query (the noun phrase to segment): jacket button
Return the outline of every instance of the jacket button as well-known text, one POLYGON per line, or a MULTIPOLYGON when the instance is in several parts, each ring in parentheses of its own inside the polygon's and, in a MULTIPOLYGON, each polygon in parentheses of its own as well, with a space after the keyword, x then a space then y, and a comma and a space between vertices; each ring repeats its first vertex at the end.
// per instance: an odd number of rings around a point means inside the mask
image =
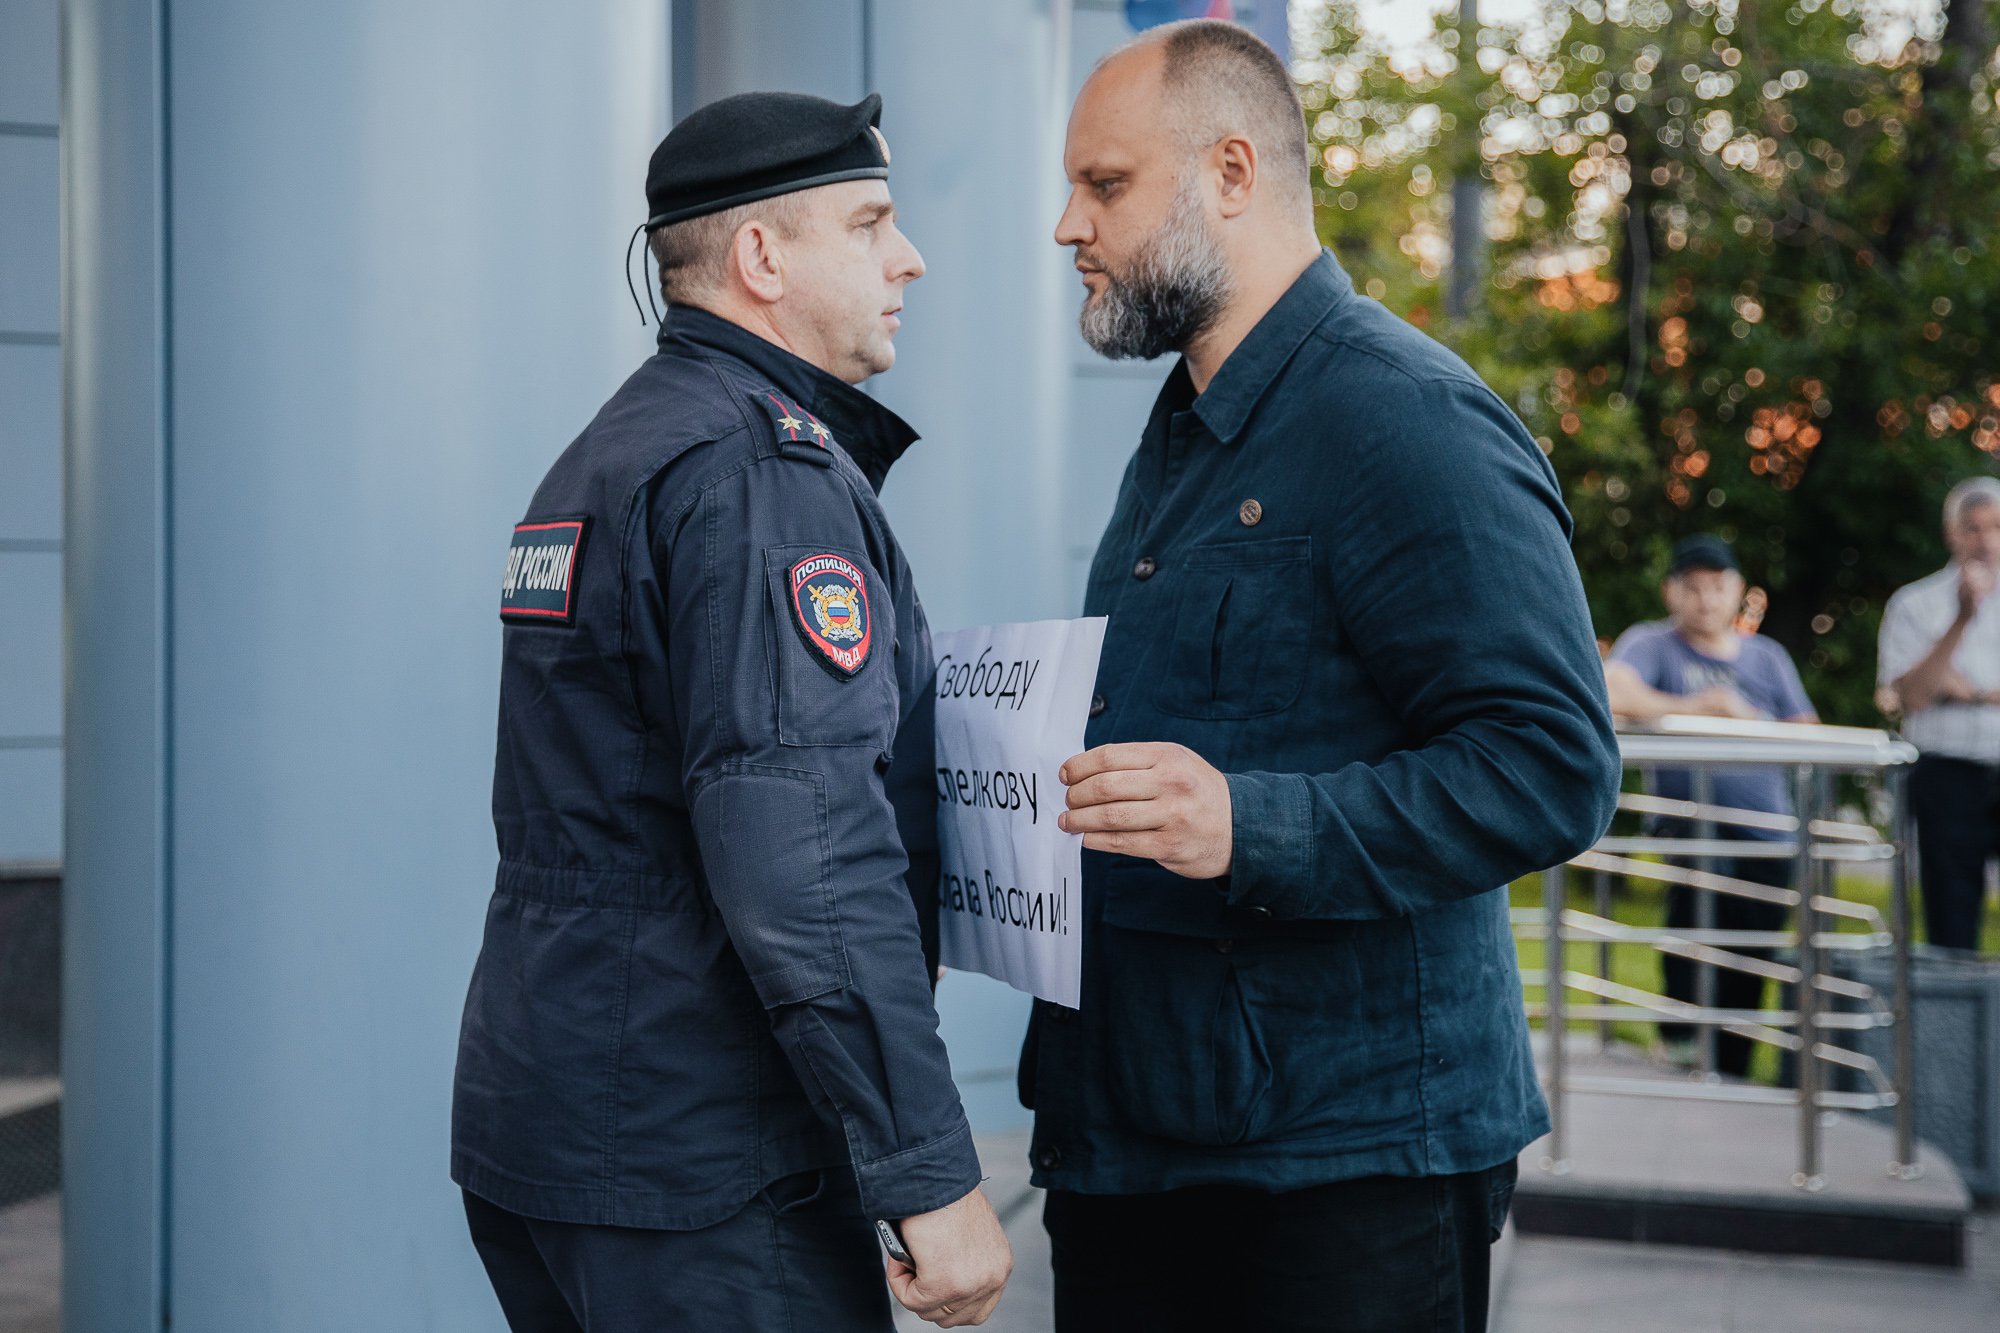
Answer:
POLYGON ((1219 938, 1212 941, 1214 949, 1220 954, 1230 954, 1233 950, 1235 940, 1227 938, 1219 938))
POLYGON ((1053 1170, 1060 1166, 1063 1156, 1060 1149, 1052 1145, 1048 1145, 1041 1148, 1037 1154, 1036 1163, 1042 1170, 1053 1170))
POLYGON ((1099 716, 1105 712, 1108 706, 1106 698, 1101 694, 1095 694, 1089 704, 1088 716, 1094 718, 1099 716))
POLYGON ((1133 575, 1138 581, 1144 581, 1153 576, 1157 569, 1157 563, 1153 557, 1145 556, 1139 559, 1135 565, 1133 575))
POLYGON ((1247 911, 1253 916, 1260 918, 1269 918, 1272 914, 1270 908, 1260 905, 1254 905, 1247 908, 1247 911))
POLYGON ((1076 1011, 1065 1006, 1044 1001, 1044 1012, 1051 1021, 1067 1023, 1073 1020, 1076 1015, 1076 1011))
POLYGON ((1253 498, 1243 500, 1238 512, 1241 523, 1245 526, 1256 526, 1261 520, 1263 512, 1260 502, 1253 498))

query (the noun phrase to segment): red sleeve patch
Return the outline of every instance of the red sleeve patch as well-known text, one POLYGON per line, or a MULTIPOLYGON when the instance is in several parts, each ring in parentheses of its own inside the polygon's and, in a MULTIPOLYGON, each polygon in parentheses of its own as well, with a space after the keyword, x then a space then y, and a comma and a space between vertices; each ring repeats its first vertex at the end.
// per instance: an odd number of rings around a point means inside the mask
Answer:
POLYGON ((576 582, 587 517, 531 520, 517 525, 509 549, 501 601, 501 618, 509 622, 567 626, 574 625, 576 606, 576 582))

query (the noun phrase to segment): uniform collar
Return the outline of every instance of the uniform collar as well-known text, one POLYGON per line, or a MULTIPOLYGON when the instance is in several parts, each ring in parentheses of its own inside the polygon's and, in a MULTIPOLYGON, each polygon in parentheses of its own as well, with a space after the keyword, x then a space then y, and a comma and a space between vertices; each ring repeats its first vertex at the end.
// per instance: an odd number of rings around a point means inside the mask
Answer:
MULTIPOLYGON (((1229 355, 1205 389, 1191 405, 1211 433, 1224 444, 1233 443, 1268 388, 1308 334, 1353 293, 1353 284, 1330 250, 1323 248, 1318 258, 1310 264, 1229 355)), ((1176 367, 1175 378, 1186 379, 1185 360, 1176 367)))
POLYGON ((837 441, 878 491, 891 465, 920 437, 907 422, 867 394, 732 321, 691 305, 670 306, 657 338, 662 351, 689 351, 703 355, 721 353, 739 362, 830 426, 837 441))

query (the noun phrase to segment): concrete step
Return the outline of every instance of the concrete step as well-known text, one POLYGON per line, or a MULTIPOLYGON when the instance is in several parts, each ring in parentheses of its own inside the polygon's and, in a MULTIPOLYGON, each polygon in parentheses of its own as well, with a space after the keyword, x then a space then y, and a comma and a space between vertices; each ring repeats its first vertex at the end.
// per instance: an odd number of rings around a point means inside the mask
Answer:
MULTIPOLYGON (((1948 1159, 1919 1145, 1917 1178, 1891 1175, 1894 1139, 1888 1128, 1853 1114, 1823 1112, 1821 1127, 1823 1189, 1807 1190, 1792 1183, 1799 1164, 1796 1107, 1574 1091, 1565 1098, 1566 1164, 1551 1163, 1549 1139, 1541 1140, 1523 1152, 1513 1218, 1522 1233, 1962 1267, 1972 1198, 1948 1159)), ((1617 1050, 1595 1054, 1572 1050, 1571 1073, 1628 1077, 1668 1089, 1689 1079, 1617 1050)))

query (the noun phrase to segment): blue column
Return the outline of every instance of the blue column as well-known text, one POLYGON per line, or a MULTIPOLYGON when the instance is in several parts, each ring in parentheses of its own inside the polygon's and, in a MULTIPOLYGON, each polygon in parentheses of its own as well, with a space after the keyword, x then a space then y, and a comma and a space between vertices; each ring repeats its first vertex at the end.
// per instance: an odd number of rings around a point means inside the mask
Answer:
POLYGON ((67 635, 64 1029, 65 1327, 82 1332, 160 1327, 164 1313, 166 914, 169 900, 168 763, 167 481, 163 117, 159 0, 72 1, 64 6, 62 342, 66 471, 64 577, 67 635))
POLYGON ((508 530, 547 463, 649 349, 619 276, 626 235, 643 213, 643 164, 666 124, 667 12, 658 0, 549 5, 520 0, 369 0, 281 7, 256 0, 69 0, 65 62, 70 672, 67 1327, 89 1333, 174 1325, 209 1330, 491 1329, 498 1321, 446 1175, 447 1107, 459 1008, 491 882, 490 776, 499 632, 494 599, 508 530))
MULTIPOLYGON (((1082 293, 1069 257, 1050 237, 1066 191, 1060 158, 1071 98, 1099 54, 1132 35, 1120 11, 1033 0, 940 5, 927 0, 675 0, 677 112, 747 88, 789 88, 843 99, 881 90, 900 224, 925 255, 930 272, 909 291, 895 369, 867 386, 925 435, 887 481, 883 500, 911 557, 931 621, 939 627, 1076 615, 1087 564, 1165 366, 1112 366, 1088 351, 1074 328, 1082 293)), ((974 1128, 988 1130, 1026 1122, 1014 1092, 1014 1064, 1027 1012, 1026 996, 969 973, 947 979, 937 996, 943 1028, 974 1128)))

